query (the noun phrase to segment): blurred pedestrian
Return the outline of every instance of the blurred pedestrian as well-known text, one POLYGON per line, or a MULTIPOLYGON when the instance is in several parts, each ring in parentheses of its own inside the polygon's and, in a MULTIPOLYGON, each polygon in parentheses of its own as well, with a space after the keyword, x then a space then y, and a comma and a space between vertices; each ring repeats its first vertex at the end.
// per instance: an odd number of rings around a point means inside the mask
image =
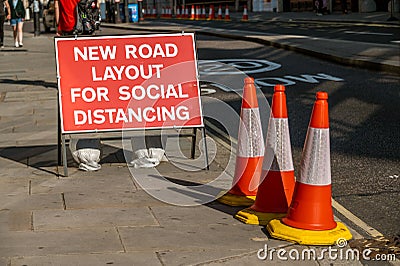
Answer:
POLYGON ((341 5, 342 13, 344 14, 348 14, 347 4, 347 0, 341 0, 341 5))
POLYGON ((13 33, 15 45, 15 47, 23 47, 23 25, 25 17, 25 8, 23 3, 22 0, 8 0, 8 3, 10 7, 11 21, 11 25, 13 29, 13 33))
POLYGON ((78 3, 81 0, 55 0, 54 7, 55 11, 55 15, 56 27, 57 35, 72 35, 76 24, 77 16, 76 8, 78 3))
POLYGON ((321 0, 315 0, 314 3, 316 11, 316 15, 321 16, 323 15, 323 1, 321 0))
POLYGON ((330 14, 330 11, 328 5, 328 0, 322 0, 323 5, 322 8, 322 14, 327 15, 325 14, 330 14))
POLYGON ((9 0, 0 0, 0 48, 4 48, 4 23, 7 18, 8 21, 11 17, 11 13, 10 8, 8 1, 9 0))

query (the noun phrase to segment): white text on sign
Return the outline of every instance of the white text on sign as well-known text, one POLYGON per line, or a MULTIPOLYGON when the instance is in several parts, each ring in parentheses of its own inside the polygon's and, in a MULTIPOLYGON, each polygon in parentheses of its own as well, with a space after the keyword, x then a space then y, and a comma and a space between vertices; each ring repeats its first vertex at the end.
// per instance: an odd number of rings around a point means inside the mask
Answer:
MULTIPOLYGON (((159 57, 164 58, 168 58, 175 57, 178 53, 178 48, 176 44, 170 43, 161 44, 157 42, 153 47, 149 44, 143 44, 139 46, 133 45, 125 45, 125 59, 136 59, 140 58, 142 59, 157 58, 159 57)), ((81 48, 79 47, 74 47, 74 60, 77 61, 82 60, 87 61, 112 60, 116 60, 117 46, 113 46, 90 46, 81 48)))

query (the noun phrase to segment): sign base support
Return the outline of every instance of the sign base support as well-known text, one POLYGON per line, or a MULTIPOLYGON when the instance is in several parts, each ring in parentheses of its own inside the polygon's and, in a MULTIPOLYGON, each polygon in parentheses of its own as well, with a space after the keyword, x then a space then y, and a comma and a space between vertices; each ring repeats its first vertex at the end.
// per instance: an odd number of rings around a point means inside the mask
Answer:
POLYGON ((68 171, 67 160, 66 147, 66 143, 65 136, 63 133, 61 137, 62 145, 61 143, 62 147, 62 153, 63 165, 64 173, 64 177, 68 177, 68 171))
MULTIPOLYGON (((68 177, 68 170, 67 153, 66 134, 61 133, 61 129, 59 125, 59 128, 57 150, 58 166, 63 166, 64 176, 64 177, 68 177)), ((191 144, 191 159, 195 159, 195 153, 196 141, 197 129, 200 129, 202 134, 204 152, 205 152, 205 169, 209 170, 209 163, 208 152, 206 135, 206 131, 205 127, 200 127, 202 128, 193 128, 193 132, 191 135, 192 139, 191 144)))

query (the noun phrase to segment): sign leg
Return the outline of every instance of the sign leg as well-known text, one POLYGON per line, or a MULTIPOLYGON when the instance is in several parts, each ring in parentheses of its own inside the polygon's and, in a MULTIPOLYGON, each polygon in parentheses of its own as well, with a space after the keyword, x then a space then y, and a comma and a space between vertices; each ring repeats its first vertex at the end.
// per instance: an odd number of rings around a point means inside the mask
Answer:
POLYGON ((191 151, 191 159, 194 159, 195 155, 196 139, 197 128, 193 128, 192 138, 191 151))
POLYGON ((66 152, 66 146, 65 135, 62 135, 62 151, 63 155, 62 153, 63 160, 64 176, 67 177, 68 175, 67 157, 66 152))
POLYGON ((61 162, 61 143, 61 123, 60 114, 59 101, 57 101, 58 122, 57 137, 58 141, 57 142, 57 166, 61 166, 62 165, 61 162))
POLYGON ((204 144, 204 145, 205 161, 207 170, 209 170, 209 165, 208 152, 206 138, 206 131, 204 126, 202 129, 202 133, 204 144))

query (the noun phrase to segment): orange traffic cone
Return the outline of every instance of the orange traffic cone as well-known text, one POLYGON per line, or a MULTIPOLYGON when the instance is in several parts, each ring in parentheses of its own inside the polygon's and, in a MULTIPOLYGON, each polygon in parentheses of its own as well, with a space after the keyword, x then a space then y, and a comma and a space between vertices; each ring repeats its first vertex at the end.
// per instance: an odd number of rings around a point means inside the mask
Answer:
POLYGON ((285 216, 287 212, 291 202, 295 184, 294 170, 292 156, 287 113, 285 89, 284 85, 276 85, 274 89, 271 112, 266 140, 266 146, 262 170, 262 179, 257 194, 255 202, 251 207, 238 212, 235 216, 237 219, 247 224, 267 225, 270 220, 277 218, 281 218, 285 216))
POLYGON ((201 12, 201 7, 200 6, 196 6, 196 14, 195 18, 196 20, 200 20, 201 12))
POLYGON ((215 16, 214 11, 214 5, 210 5, 209 10, 209 15, 207 20, 214 20, 215 16))
POLYGON ((165 10, 162 6, 161 11, 161 16, 159 17, 164 18, 165 18, 165 10))
POLYGON ((218 20, 222 20, 222 7, 223 6, 219 5, 217 18, 218 20))
POLYGON ((229 8, 227 4, 226 7, 225 12, 225 16, 224 20, 226 21, 230 21, 230 19, 229 8))
POLYGON ((172 18, 172 8, 171 7, 167 7, 167 18, 172 18))
POLYGON ((257 188, 259 184, 259 180, 261 173, 263 156, 264 154, 264 144, 256 91, 253 78, 247 77, 244 81, 243 95, 238 136, 236 162, 233 185, 229 192, 218 199, 222 203, 232 206, 249 206, 253 204, 257 193, 257 188))
POLYGON ((189 11, 187 6, 184 8, 185 12, 185 18, 190 18, 190 16, 189 11))
POLYGON ((195 9, 194 5, 192 5, 191 10, 191 15, 190 19, 193 20, 195 19, 195 9))
POLYGON ((152 12, 151 18, 152 16, 152 18, 156 18, 157 16, 157 12, 155 7, 153 7, 152 12))
POLYGON ((248 21, 248 14, 247 5, 244 5, 243 16, 242 17, 242 21, 248 21))
POLYGON ((184 19, 186 18, 185 10, 185 6, 183 4, 181 7, 181 18, 184 19))
POLYGON ((181 13, 179 7, 177 7, 176 10, 176 17, 177 19, 181 19, 181 13))
POLYGON ((201 14, 200 19, 205 20, 206 18, 206 9, 204 5, 203 5, 201 10, 201 14))
POLYGON ((330 157, 329 135, 328 96, 327 92, 317 92, 316 98, 311 117, 303 150, 298 180, 296 180, 295 189, 292 201, 286 217, 281 220, 272 220, 268 223, 267 228, 272 237, 302 244, 311 245, 330 245, 335 244, 338 239, 343 239, 350 240, 352 236, 350 232, 344 224, 334 221, 333 213, 331 203, 331 180, 330 157))

